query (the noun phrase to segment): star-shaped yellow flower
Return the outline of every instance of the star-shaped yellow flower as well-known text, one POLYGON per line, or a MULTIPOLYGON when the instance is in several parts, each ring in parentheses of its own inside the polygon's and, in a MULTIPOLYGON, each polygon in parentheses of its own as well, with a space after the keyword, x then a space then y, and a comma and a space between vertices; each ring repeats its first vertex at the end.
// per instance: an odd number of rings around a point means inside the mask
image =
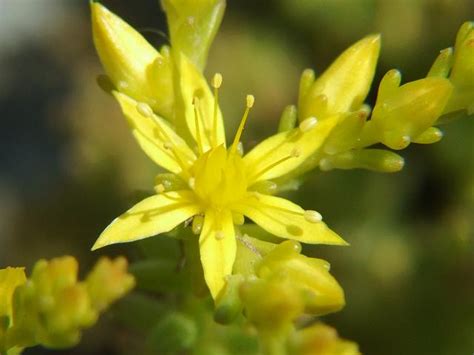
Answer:
MULTIPOLYGON (((144 151, 154 162, 172 174, 160 180, 155 188, 158 193, 143 200, 112 222, 100 236, 93 247, 95 249, 116 243, 130 242, 168 232, 189 219, 195 217, 194 230, 199 233, 200 254, 206 282, 215 300, 225 284, 225 276, 231 274, 236 254, 236 234, 235 225, 243 224, 245 216, 273 235, 306 243, 347 244, 321 221, 321 215, 315 211, 306 210, 289 200, 271 195, 273 184, 271 180, 287 174, 299 166, 319 149, 339 119, 337 115, 319 122, 313 116, 303 121, 299 127, 270 137, 259 144, 243 157, 240 151, 239 142, 250 110, 254 103, 254 96, 248 95, 244 114, 241 123, 230 147, 226 149, 226 140, 221 112, 218 103, 218 91, 223 79, 218 73, 213 77, 211 89, 195 64, 181 52, 172 55, 175 71, 180 77, 173 81, 175 111, 181 110, 191 139, 191 144, 178 134, 168 121, 157 114, 158 109, 144 99, 138 99, 134 91, 126 91, 131 85, 116 85, 116 89, 112 91, 131 127, 133 134, 144 151), (261 187, 263 183, 267 186, 265 192, 261 187)), ((111 46, 106 40, 108 33, 118 26, 126 35, 121 39, 126 42, 121 48, 133 47, 136 60, 132 69, 137 73, 149 73, 153 66, 147 64, 161 57, 141 36, 99 4, 92 4, 94 33, 97 50, 113 82, 114 73, 109 70, 124 71, 120 58, 105 53, 111 46)), ((148 82, 149 78, 142 75, 143 82, 148 82)))

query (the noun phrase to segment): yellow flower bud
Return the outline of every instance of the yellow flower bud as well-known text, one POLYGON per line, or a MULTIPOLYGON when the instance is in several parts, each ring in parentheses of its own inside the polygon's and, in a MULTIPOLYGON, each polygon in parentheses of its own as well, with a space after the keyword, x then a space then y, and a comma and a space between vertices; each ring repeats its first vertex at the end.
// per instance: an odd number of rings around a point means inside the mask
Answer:
MULTIPOLYGON (((40 344, 52 348, 60 348, 72 346, 79 342, 82 328, 91 326, 97 321, 98 315, 109 303, 124 295, 133 285, 133 277, 125 272, 126 260, 119 258, 112 262, 107 259, 102 259, 88 277, 87 282, 78 282, 78 262, 72 257, 66 256, 49 260, 39 260, 35 265, 31 276, 27 282, 21 268, 15 278, 23 283, 16 288, 13 301, 11 327, 7 329, 6 337, 7 341, 6 346, 2 344, 2 331, 0 331, 0 351, 5 347, 9 349, 16 346, 27 347, 40 344), (96 292, 99 287, 102 292, 96 292)), ((0 288, 2 284, 2 277, 6 275, 0 269, 0 288)))
POLYGON ((269 281, 260 279, 254 279, 243 283, 240 289, 240 296, 245 307, 245 312, 246 316, 259 330, 264 331, 272 330, 276 333, 283 332, 290 327, 297 317, 303 313, 304 307, 303 301, 298 291, 288 282, 269 281))
POLYGON ((308 117, 313 116, 317 117, 321 119, 328 115, 355 110, 359 109, 369 91, 374 74, 377 60, 380 48, 380 35, 372 35, 364 38, 353 45, 340 55, 324 73, 309 87, 309 84, 313 76, 310 71, 306 71, 303 75, 300 85, 300 95, 304 95, 299 99, 299 119, 303 120, 308 117), (324 100, 327 100, 327 107, 324 107, 324 100))
POLYGON ((316 315, 321 315, 337 311, 343 307, 345 303, 343 290, 334 278, 329 274, 329 264, 323 260, 319 259, 310 258, 300 254, 301 246, 298 242, 292 241, 285 241, 279 245, 269 253, 265 257, 257 268, 257 276, 263 279, 284 284, 288 284, 291 289, 298 293, 299 297, 304 305, 304 311, 316 315))
POLYGON ((225 0, 162 0, 161 2, 167 16, 171 40, 172 48, 178 52, 182 52, 201 70, 203 69, 207 58, 208 51, 221 22, 224 12, 226 4, 225 0))
POLYGON ((111 260, 107 258, 101 258, 87 277, 85 282, 90 296, 93 307, 99 311, 103 311, 112 303, 126 294, 134 287, 135 283, 134 277, 126 272, 128 264, 125 258, 119 257, 114 260, 111 260))
POLYGON ((443 113, 449 113, 461 110, 467 110, 469 115, 474 112, 474 22, 467 22, 463 24, 458 32, 454 49, 452 69, 449 78, 454 86, 453 94, 446 107, 443 113))
POLYGON ((408 83, 398 87, 400 80, 399 74, 394 71, 389 71, 380 84, 378 98, 372 114, 372 120, 366 124, 366 130, 374 129, 381 142, 392 149, 403 149, 435 123, 443 111, 448 101, 452 91, 452 86, 448 79, 436 77, 430 77, 408 83))
POLYGON ((171 67, 171 62, 168 49, 164 48, 161 54, 152 46, 136 31, 124 21, 97 2, 92 2, 91 6, 93 38, 95 46, 106 73, 117 90, 129 96, 138 102, 143 102, 150 106, 154 111, 168 119, 172 118, 172 108, 174 100, 171 67))
POLYGON ((390 151, 377 149, 362 149, 360 150, 353 150, 344 152, 336 155, 323 157, 319 164, 321 170, 326 171, 334 169, 351 169, 360 168, 380 172, 396 172, 401 170, 404 165, 404 159, 400 156, 390 151))

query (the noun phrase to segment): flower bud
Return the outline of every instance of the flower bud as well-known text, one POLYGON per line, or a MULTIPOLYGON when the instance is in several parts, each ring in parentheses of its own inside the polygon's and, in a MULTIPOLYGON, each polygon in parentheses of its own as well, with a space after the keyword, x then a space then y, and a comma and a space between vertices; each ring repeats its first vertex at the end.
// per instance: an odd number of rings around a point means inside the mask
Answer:
POLYGON ((296 126, 297 116, 297 110, 296 106, 292 105, 287 105, 289 106, 286 106, 282 114, 279 122, 278 131, 279 133, 282 132, 288 131, 292 129, 296 126))
POLYGON ((286 329, 303 313, 304 307, 303 301, 298 291, 288 282, 279 282, 275 280, 252 279, 243 283, 240 289, 240 296, 245 307, 245 313, 247 317, 259 330, 264 331, 273 330, 276 334, 286 329))
MULTIPOLYGON (((103 310, 105 305, 124 295, 131 287, 130 275, 126 274, 126 260, 119 258, 112 262, 107 259, 101 260, 85 282, 77 281, 78 263, 73 257, 66 256, 49 261, 40 260, 35 264, 31 277, 26 281, 24 273, 18 271, 14 278, 22 284, 16 288, 13 299, 11 327, 7 329, 8 349, 18 345, 22 347, 32 346, 40 344, 50 348, 61 348, 75 345, 80 339, 82 329, 91 326, 96 322, 99 312, 103 310)), ((0 287, 5 273, 0 270, 0 287)), ((2 346, 2 335, 0 330, 0 351, 2 346)))
POLYGON ((362 149, 360 150, 353 150, 341 153, 336 155, 324 157, 320 162, 320 166, 321 170, 326 171, 334 169, 354 169, 358 168, 387 173, 400 171, 404 165, 404 159, 397 154, 387 150, 373 149, 362 149))
POLYGON ((324 145, 324 152, 328 154, 334 154, 352 149, 356 144, 368 116, 368 110, 360 110, 347 114, 341 118, 341 122, 334 128, 328 137, 324 145))
POLYGON ((367 95, 374 75, 376 64, 380 48, 380 35, 370 35, 359 41, 350 47, 338 57, 324 73, 317 79, 314 82, 309 89, 307 88, 311 77, 309 74, 304 75, 300 86, 300 92, 305 97, 300 97, 299 114, 300 121, 301 120, 312 115, 321 119, 328 115, 355 110, 359 109, 360 106, 367 95), (327 98, 327 112, 324 112, 323 108, 316 98, 323 96, 327 98))
POLYGON ((366 126, 372 125, 382 143, 393 149, 402 149, 407 146, 421 134, 434 124, 442 113, 451 94, 452 90, 452 86, 447 79, 436 77, 431 77, 407 83, 399 87, 396 86, 399 81, 399 77, 391 75, 395 72, 389 71, 382 81, 380 85, 378 98, 372 114, 372 119, 366 126))
POLYGON ((127 272, 127 268, 128 264, 126 259, 122 257, 118 257, 114 260, 103 258, 100 259, 86 278, 86 283, 88 292, 91 298, 92 304, 95 309, 99 311, 105 310, 109 305, 129 292, 135 285, 134 277, 127 272))
POLYGON ((226 4, 225 0, 162 0, 161 2, 167 16, 172 48, 178 52, 182 52, 202 71, 206 62, 208 51, 219 27, 223 16, 226 4))
POLYGON ((172 117, 172 106, 174 100, 171 67, 169 53, 163 49, 163 56, 154 48, 136 31, 124 21, 97 2, 92 2, 91 5, 93 38, 95 46, 103 66, 115 89, 129 96, 139 102, 143 102, 149 105, 154 111, 168 119, 172 117))
POLYGON ((329 264, 323 260, 319 259, 310 258, 300 254, 301 250, 301 245, 294 241, 285 241, 279 245, 268 254, 264 258, 257 268, 257 276, 263 279, 281 283, 289 286, 293 291, 297 292, 299 298, 303 303, 305 312, 317 315, 321 315, 337 311, 343 307, 345 303, 343 290, 334 278, 329 274, 329 264))
POLYGON ((467 110, 469 115, 474 112, 474 22, 467 22, 463 24, 458 32, 454 49, 452 69, 449 78, 454 86, 453 94, 448 103, 443 113, 449 113, 461 110, 467 110))

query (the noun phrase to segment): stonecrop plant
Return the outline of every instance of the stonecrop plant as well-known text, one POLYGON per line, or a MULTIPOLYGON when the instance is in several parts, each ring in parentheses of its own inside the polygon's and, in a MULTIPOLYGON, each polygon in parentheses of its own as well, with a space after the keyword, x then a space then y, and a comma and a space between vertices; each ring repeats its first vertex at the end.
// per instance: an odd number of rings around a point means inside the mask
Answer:
POLYGON ((247 94, 238 130, 229 140, 225 134, 223 114, 219 105, 219 90, 226 88, 222 75, 217 72, 208 83, 203 73, 209 49, 224 15, 226 0, 161 0, 169 26, 169 44, 156 49, 138 32, 98 2, 91 2, 93 41, 106 74, 98 77, 99 85, 116 99, 137 142, 148 157, 158 165, 153 194, 132 207, 108 225, 93 246, 93 250, 117 243, 133 242, 142 248, 143 259, 132 263, 131 270, 136 279, 126 272, 126 261, 120 258, 113 262, 103 258, 84 282, 77 282, 77 264, 72 257, 38 262, 29 280, 21 268, 0 269, 0 354, 15 354, 29 346, 65 347, 77 343, 82 328, 91 326, 106 307, 137 284, 137 290, 118 306, 118 318, 143 332, 143 353, 355 355, 360 353, 356 343, 339 338, 335 330, 319 321, 319 316, 341 310, 345 303, 344 291, 331 273, 329 262, 303 255, 302 244, 349 245, 327 226, 318 212, 277 196, 285 191, 302 188, 302 176, 321 170, 362 168, 378 172, 397 172, 403 168, 404 160, 397 152, 412 144, 432 144, 443 138, 439 125, 474 113, 474 24, 468 21, 459 29, 454 48, 443 49, 424 78, 403 84, 399 70, 388 70, 379 85, 374 108, 364 103, 372 84, 380 49, 380 35, 369 35, 348 48, 318 78, 312 69, 304 70, 300 79, 298 102, 285 108, 281 116, 277 134, 272 135, 245 153, 245 125, 258 98, 247 94))

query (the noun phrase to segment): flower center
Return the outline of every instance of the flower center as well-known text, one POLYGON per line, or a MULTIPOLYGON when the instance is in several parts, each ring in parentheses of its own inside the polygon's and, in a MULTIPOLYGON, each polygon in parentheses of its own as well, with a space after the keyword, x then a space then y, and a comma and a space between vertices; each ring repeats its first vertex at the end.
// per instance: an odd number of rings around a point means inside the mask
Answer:
POLYGON ((201 201, 207 207, 220 208, 225 207, 244 198, 247 190, 247 178, 245 172, 244 164, 238 152, 228 151, 221 145, 211 149, 198 158, 191 169, 192 178, 190 180, 190 184, 201 201))

